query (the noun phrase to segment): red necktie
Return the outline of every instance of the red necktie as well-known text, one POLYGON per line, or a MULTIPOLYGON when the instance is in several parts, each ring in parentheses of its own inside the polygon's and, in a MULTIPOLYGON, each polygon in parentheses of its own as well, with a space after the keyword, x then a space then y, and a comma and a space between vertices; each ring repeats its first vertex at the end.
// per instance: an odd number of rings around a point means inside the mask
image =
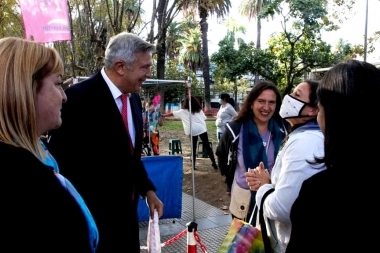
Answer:
POLYGON ((128 122, 128 112, 127 108, 128 104, 127 97, 128 99, 128 94, 122 94, 121 96, 122 104, 122 108, 121 112, 123 121, 127 132, 129 137, 130 147, 132 155, 133 153, 134 149, 131 138, 129 131, 128 122))
MULTIPOLYGON (((123 120, 126 130, 128 134, 130 147, 131 153, 133 156, 134 152, 134 148, 133 146, 131 137, 129 132, 128 121, 128 112, 127 108, 128 106, 128 102, 127 100, 128 94, 122 94, 121 96, 122 104, 122 108, 121 112, 123 120)), ((132 201, 134 200, 135 188, 133 185, 132 196, 132 201)))

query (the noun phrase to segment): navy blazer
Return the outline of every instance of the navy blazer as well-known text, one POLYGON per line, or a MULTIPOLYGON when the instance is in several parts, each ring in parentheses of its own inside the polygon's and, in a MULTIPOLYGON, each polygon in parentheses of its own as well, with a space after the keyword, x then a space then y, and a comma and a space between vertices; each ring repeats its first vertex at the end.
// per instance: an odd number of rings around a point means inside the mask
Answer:
POLYGON ((144 197, 149 190, 156 190, 153 184, 149 179, 141 159, 142 141, 142 107, 140 98, 137 93, 131 95, 130 101, 136 136, 134 151, 134 156, 130 153, 129 138, 122 119, 121 114, 105 81, 100 72, 83 81, 72 86, 65 90, 68 100, 63 104, 62 113, 62 126, 50 133, 49 150, 57 160, 61 174, 70 180, 84 199, 96 222, 99 232, 99 243, 98 252, 116 252, 127 245, 131 252, 139 252, 139 248, 137 206, 139 194, 144 197))
POLYGON ((93 253, 92 247, 90 247, 88 225, 85 217, 77 202, 69 192, 64 188, 51 167, 45 165, 30 152, 23 148, 19 148, 0 142, 1 166, 1 170, 0 199, 1 203, 0 228, 1 233, 0 246, 0 251, 12 253, 25 252, 48 252, 63 253, 72 252, 93 253))

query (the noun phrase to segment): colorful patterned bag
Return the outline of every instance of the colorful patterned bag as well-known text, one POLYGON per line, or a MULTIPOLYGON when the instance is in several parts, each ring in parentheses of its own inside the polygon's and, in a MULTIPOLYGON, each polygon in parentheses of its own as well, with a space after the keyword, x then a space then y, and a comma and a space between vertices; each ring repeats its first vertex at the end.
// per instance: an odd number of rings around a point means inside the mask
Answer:
POLYGON ((229 230, 220 247, 217 253, 264 253, 264 245, 262 235, 260 230, 249 223, 243 221, 236 218, 234 218, 230 226, 229 230))
POLYGON ((268 195, 274 191, 274 189, 269 189, 263 196, 258 217, 260 222, 256 222, 256 227, 252 225, 252 220, 257 209, 257 205, 255 205, 248 223, 238 219, 234 218, 231 223, 229 230, 220 247, 217 253, 272 253, 273 251, 270 246, 270 242, 268 236, 264 219, 263 210, 263 204, 265 199, 268 195))

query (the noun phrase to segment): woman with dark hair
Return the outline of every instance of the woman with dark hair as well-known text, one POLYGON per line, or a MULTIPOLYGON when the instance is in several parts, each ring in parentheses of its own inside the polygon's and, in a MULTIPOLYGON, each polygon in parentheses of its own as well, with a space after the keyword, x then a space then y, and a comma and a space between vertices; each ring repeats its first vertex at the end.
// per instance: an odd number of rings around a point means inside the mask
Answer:
POLYGON ((207 132, 207 128, 205 120, 207 118, 202 110, 201 105, 197 98, 191 96, 191 134, 190 131, 190 116, 189 109, 190 107, 188 98, 185 99, 182 104, 182 109, 170 113, 162 114, 163 117, 173 116, 177 118, 181 119, 183 126, 185 134, 192 137, 193 146, 192 155, 193 166, 195 170, 196 152, 196 148, 199 136, 202 141, 203 145, 206 150, 209 157, 212 163, 212 167, 215 169, 218 169, 213 151, 210 145, 207 132))
POLYGON ((226 176, 227 193, 231 198, 229 209, 233 217, 244 220, 250 217, 255 203, 255 196, 256 192, 250 190, 244 175, 250 168, 254 169, 259 163, 263 161, 266 167, 271 169, 273 165, 283 139, 285 134, 279 112, 281 105, 281 97, 278 88, 271 82, 264 81, 256 84, 246 98, 242 106, 234 120, 226 124, 226 129, 222 136, 217 148, 216 154, 218 158, 218 164, 222 175, 226 176))
POLYGON ((280 111, 280 116, 290 124, 290 132, 285 141, 277 157, 274 165, 272 171, 261 163, 257 168, 246 173, 246 179, 251 190, 256 191, 256 202, 259 208, 263 203, 263 213, 266 218, 267 225, 266 226, 270 231, 270 239, 273 252, 285 252, 289 239, 291 231, 290 212, 292 205, 297 197, 303 181, 318 172, 318 168, 323 166, 313 165, 307 162, 317 156, 323 155, 323 135, 317 122, 318 106, 317 98, 316 91, 317 93, 318 82, 310 80, 306 80, 296 86, 291 94, 284 97, 280 111), (265 193, 270 194, 263 200, 265 193))
POLYGON ((369 232, 370 227, 376 224, 376 218, 379 212, 377 203, 378 191, 375 178, 371 180, 371 174, 375 173, 377 158, 380 153, 380 136, 370 121, 380 112, 380 70, 373 65, 365 62, 354 60, 348 60, 333 67, 325 74, 320 83, 317 94, 319 102, 319 111, 317 119, 325 138, 324 143, 324 156, 317 157, 312 162, 326 165, 326 170, 319 172, 303 182, 300 192, 291 209, 290 218, 292 225, 291 237, 286 252, 309 252, 377 252, 377 244, 378 234, 369 232))
POLYGON ((233 118, 237 116, 237 112, 234 108, 234 101, 230 96, 230 95, 226 93, 221 93, 219 102, 221 105, 217 114, 217 120, 216 118, 215 124, 217 128, 217 139, 219 143, 219 141, 222 134, 224 132, 226 123, 231 121, 233 118))

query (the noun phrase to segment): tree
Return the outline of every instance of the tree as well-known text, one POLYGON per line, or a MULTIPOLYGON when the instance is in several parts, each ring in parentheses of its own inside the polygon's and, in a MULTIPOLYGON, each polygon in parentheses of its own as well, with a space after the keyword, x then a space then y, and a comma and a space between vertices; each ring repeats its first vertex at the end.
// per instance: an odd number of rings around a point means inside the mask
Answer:
POLYGON ((247 48, 246 51, 249 52, 246 56, 245 72, 256 73, 264 79, 271 81, 277 85, 281 84, 284 74, 281 70, 280 63, 277 59, 275 53, 268 49, 261 49, 255 48, 254 44, 251 43, 247 45, 243 45, 247 48))
POLYGON ((171 1, 171 5, 169 7, 169 0, 158 0, 158 4, 155 0, 152 1, 153 9, 152 14, 150 31, 148 35, 148 41, 153 44, 156 40, 157 68, 157 79, 164 79, 165 77, 166 48, 166 38, 169 25, 173 22, 173 20, 178 14, 182 5, 182 1, 176 0, 171 1), (155 24, 157 24, 157 31, 155 34, 155 24))
POLYGON ((24 31, 24 27, 22 21, 21 15, 19 11, 19 6, 16 0, 0 0, 0 38, 11 36, 20 37, 25 37, 24 31))
POLYGON ((237 80, 245 73, 246 67, 246 62, 247 48, 244 43, 241 39, 235 40, 235 31, 227 31, 227 34, 222 41, 219 42, 219 50, 211 56, 211 61, 215 63, 217 67, 215 71, 215 76, 220 80, 226 79, 228 82, 232 82, 234 85, 234 98, 237 102, 237 95, 238 91, 237 80), (239 49, 235 49, 235 43, 239 44, 238 45, 239 49))
MULTIPOLYGON (((169 7, 169 0, 158 0, 160 1, 153 0, 152 3, 153 10, 152 13, 150 31, 148 35, 148 41, 153 44, 156 40, 156 78, 161 79, 165 79, 165 73, 166 55, 167 51, 166 46, 166 41, 168 29, 169 25, 173 22, 173 19, 177 16, 182 5, 182 1, 176 0, 170 1, 171 5, 169 7), (157 24, 157 31, 155 34, 155 24, 157 24)), ((165 87, 159 90, 161 97, 165 102, 165 87)), ((162 112, 164 109, 163 104, 160 109, 162 112)))
MULTIPOLYGON (((256 18, 257 29, 256 48, 259 49, 261 48, 261 21, 262 17, 261 13, 264 8, 271 2, 267 0, 242 0, 240 7, 239 5, 240 12, 243 16, 247 16, 249 20, 253 18, 256 18)), ((259 81, 259 76, 257 73, 255 76, 255 83, 259 81)))
POLYGON ((372 36, 373 37, 368 38, 368 42, 369 44, 368 49, 368 53, 371 53, 375 51, 375 44, 377 43, 379 46, 380 48, 380 31, 376 31, 372 36))
POLYGON ((141 22, 141 7, 142 0, 134 1, 136 0, 108 0, 110 1, 105 1, 106 9, 108 16, 109 22, 112 29, 113 34, 117 34, 125 30, 129 32, 132 32, 134 28, 137 23, 141 22))
POLYGON ((250 21, 252 18, 256 18, 257 30, 256 46, 257 48, 261 48, 261 21, 262 17, 260 16, 262 9, 264 9, 269 2, 268 0, 243 0, 240 5, 239 8, 240 12, 243 16, 247 16, 250 21))
POLYGON ((182 49, 180 53, 180 62, 188 69, 195 73, 202 65, 201 48, 201 33, 198 27, 195 28, 191 29, 190 29, 186 37, 185 37, 180 40, 182 44, 182 49))
POLYGON ((210 96, 210 65, 208 51, 208 39, 207 35, 208 33, 208 26, 207 19, 209 15, 216 14, 217 17, 222 17, 227 14, 231 5, 230 0, 183 0, 183 10, 193 10, 197 8, 200 19, 200 28, 202 36, 202 70, 204 83, 205 93, 205 113, 209 115, 211 113, 210 96))
POLYGON ((143 11, 140 8, 141 0, 113 0, 109 1, 93 0, 69 0, 68 3, 72 40, 71 42, 54 42, 54 46, 59 52, 65 63, 65 72, 68 77, 77 76, 88 76, 93 74, 103 66, 105 49, 110 37, 122 31, 128 31, 138 34, 141 26, 141 20, 140 15, 143 11))
POLYGON ((181 23, 176 21, 173 21, 169 26, 168 28, 166 42, 166 53, 165 53, 169 60, 173 60, 177 58, 179 55, 179 50, 181 46, 180 40, 183 38, 181 28, 181 23))
POLYGON ((284 93, 288 93, 292 90, 294 83, 313 68, 318 67, 322 64, 330 63, 332 59, 330 46, 321 41, 321 37, 320 33, 322 28, 326 28, 330 24, 326 25, 324 19, 328 13, 327 8, 328 0, 291 0, 285 1, 275 0, 267 6, 264 15, 269 15, 273 13, 279 13, 282 18, 282 31, 279 35, 274 37, 268 42, 269 46, 269 50, 276 58, 285 78, 285 84, 284 93))

